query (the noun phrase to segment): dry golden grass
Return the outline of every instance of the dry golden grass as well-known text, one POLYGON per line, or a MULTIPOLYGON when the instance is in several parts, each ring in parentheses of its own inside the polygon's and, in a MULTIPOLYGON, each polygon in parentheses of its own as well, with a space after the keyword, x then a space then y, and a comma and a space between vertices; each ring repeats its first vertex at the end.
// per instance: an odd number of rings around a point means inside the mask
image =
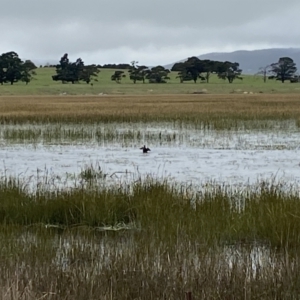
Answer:
POLYGON ((89 96, 4 96, 0 97, 0 119, 7 121, 43 121, 43 119, 53 120, 86 121, 121 121, 121 119, 134 121, 161 120, 167 120, 180 118, 184 118, 185 120, 199 118, 205 119, 214 118, 251 119, 255 118, 259 119, 272 118, 278 119, 295 118, 300 118, 300 96, 296 94, 274 95, 259 94, 247 95, 240 95, 234 94, 232 95, 150 95, 146 96, 134 95, 129 96, 125 95, 89 96))

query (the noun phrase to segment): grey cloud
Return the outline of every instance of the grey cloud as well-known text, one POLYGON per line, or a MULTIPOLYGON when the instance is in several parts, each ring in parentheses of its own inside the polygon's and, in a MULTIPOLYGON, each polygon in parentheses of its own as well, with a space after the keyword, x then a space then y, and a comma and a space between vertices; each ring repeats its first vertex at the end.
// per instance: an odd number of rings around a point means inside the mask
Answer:
POLYGON ((14 1, 8 1, 2 8, 0 14, 2 18, 14 18, 20 21, 23 19, 27 22, 42 22, 38 24, 46 27, 48 23, 72 21, 112 24, 117 23, 121 26, 125 22, 144 22, 150 25, 156 25, 180 27, 186 25, 190 26, 207 25, 212 26, 242 24, 257 19, 264 18, 275 13, 284 13, 284 11, 299 7, 299 0, 289 0, 288 6, 285 1, 277 0, 254 0, 250 1, 232 0, 213 0, 209 1, 189 0, 188 1, 178 0, 165 1, 157 0, 146 1, 140 0, 88 0, 84 1, 80 0, 65 1, 51 0, 16 0, 14 1))
POLYGON ((189 0, 184 1, 176 0, 169 1, 153 0, 149 1, 137 0, 88 0, 84 1, 54 0, 17 0, 9 1, 2 5, 0 15, 0 23, 2 34, 0 52, 14 50, 24 56, 57 59, 65 52, 77 56, 86 54, 87 58, 81 57, 86 61, 97 58, 99 63, 105 58, 111 62, 124 61, 136 55, 152 63, 156 58, 159 64, 164 58, 166 64, 174 59, 181 59, 180 55, 188 56, 200 54, 209 49, 217 51, 246 47, 251 48, 277 45, 282 46, 300 46, 300 38, 298 33, 299 21, 297 14, 300 10, 300 0, 291 0, 287 3, 280 0, 254 0, 250 1, 238 0, 213 0, 209 1, 189 0))

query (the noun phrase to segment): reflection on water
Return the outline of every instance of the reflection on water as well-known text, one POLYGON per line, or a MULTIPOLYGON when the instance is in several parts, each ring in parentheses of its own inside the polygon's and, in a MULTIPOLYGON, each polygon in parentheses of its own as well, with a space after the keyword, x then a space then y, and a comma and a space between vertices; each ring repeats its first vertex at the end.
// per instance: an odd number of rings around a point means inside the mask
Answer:
POLYGON ((89 167, 101 171, 105 184, 129 182, 149 176, 159 179, 166 179, 170 181, 198 186, 212 182, 219 184, 228 184, 232 186, 243 186, 252 185, 263 180, 273 179, 298 185, 300 180, 300 169, 299 148, 300 133, 294 121, 274 122, 268 121, 270 126, 263 130, 255 130, 249 131, 244 129, 231 131, 209 130, 186 124, 168 123, 148 123, 118 124, 76 125, 3 125, 0 130, 0 155, 1 159, 0 176, 14 176, 30 182, 30 185, 66 186, 75 184, 80 185, 82 181, 78 174, 89 167), (144 155, 139 148, 144 144, 150 147, 152 151, 144 155), (19 142, 23 135, 22 143, 19 142), (272 130, 267 129, 272 126, 272 130))

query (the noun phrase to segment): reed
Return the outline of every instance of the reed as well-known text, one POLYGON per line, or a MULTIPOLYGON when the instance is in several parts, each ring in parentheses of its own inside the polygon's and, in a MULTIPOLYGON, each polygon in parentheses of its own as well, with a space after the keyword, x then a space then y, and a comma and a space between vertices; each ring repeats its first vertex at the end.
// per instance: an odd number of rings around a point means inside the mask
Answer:
POLYGON ((38 96, 27 97, 23 96, 0 97, 0 123, 5 124, 52 123, 82 123, 93 124, 97 123, 148 122, 179 122, 198 124, 214 128, 225 128, 236 127, 236 123, 243 121, 289 120, 290 119, 299 120, 300 112, 297 94, 281 95, 270 95, 258 94, 256 95, 180 95, 130 96, 108 96, 104 97, 88 96, 68 96, 64 97, 38 96))
POLYGON ((217 186, 207 191, 192 197, 184 189, 180 189, 174 184, 170 184, 166 181, 162 182, 149 178, 145 182, 138 181, 130 185, 110 186, 98 185, 98 180, 105 180, 105 174, 100 170, 87 170, 82 171, 81 175, 87 184, 82 183, 70 189, 53 188, 38 186, 34 193, 30 193, 14 178, 5 179, 0 185, 1 210, 0 217, 0 224, 27 226, 35 224, 55 225, 63 227, 82 226, 99 228, 103 226, 114 226, 118 224, 136 224, 137 228, 155 232, 163 238, 176 238, 179 229, 181 235, 187 235, 191 238, 200 239, 202 243, 232 244, 242 241, 258 242, 275 247, 295 247, 299 244, 300 224, 300 199, 296 193, 283 193, 279 187, 273 186, 267 188, 262 184, 260 190, 249 190, 248 194, 241 198, 241 191, 237 190, 233 191, 217 186))
POLYGON ((259 188, 248 193, 217 186, 192 198, 184 187, 179 188, 166 182, 158 182, 150 178, 125 187, 97 188, 96 182, 77 189, 52 191, 40 190, 33 194, 26 192, 21 183, 11 178, 5 178, 0 185, 1 212, 0 217, 1 266, 0 273, 0 295, 2 299, 37 299, 43 297, 49 299, 121 299, 157 299, 242 298, 246 299, 261 298, 267 299, 282 298, 297 298, 299 291, 299 266, 300 200, 295 191, 282 193, 282 186, 262 183, 259 188))

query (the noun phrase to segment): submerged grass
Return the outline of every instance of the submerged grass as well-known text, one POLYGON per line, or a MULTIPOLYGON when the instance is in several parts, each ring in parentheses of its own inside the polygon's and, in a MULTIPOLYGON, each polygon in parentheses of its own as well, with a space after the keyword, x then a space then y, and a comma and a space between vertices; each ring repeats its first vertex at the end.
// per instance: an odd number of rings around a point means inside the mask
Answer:
POLYGON ((230 138, 233 133, 241 135, 244 134, 249 134, 249 130, 260 132, 264 132, 272 136, 274 130, 283 132, 284 135, 298 132, 297 121, 290 119, 288 120, 268 120, 238 121, 223 123, 221 127, 215 128, 216 124, 210 123, 200 123, 166 122, 155 122, 121 123, 74 124, 58 123, 34 124, 12 125, 7 124, 0 127, 0 140, 10 143, 31 143, 35 144, 40 143, 44 144, 61 143, 90 143, 103 145, 109 143, 118 143, 122 145, 147 143, 156 144, 194 144, 202 145, 205 137, 216 137, 230 138), (231 129, 226 131, 224 128, 231 129))

